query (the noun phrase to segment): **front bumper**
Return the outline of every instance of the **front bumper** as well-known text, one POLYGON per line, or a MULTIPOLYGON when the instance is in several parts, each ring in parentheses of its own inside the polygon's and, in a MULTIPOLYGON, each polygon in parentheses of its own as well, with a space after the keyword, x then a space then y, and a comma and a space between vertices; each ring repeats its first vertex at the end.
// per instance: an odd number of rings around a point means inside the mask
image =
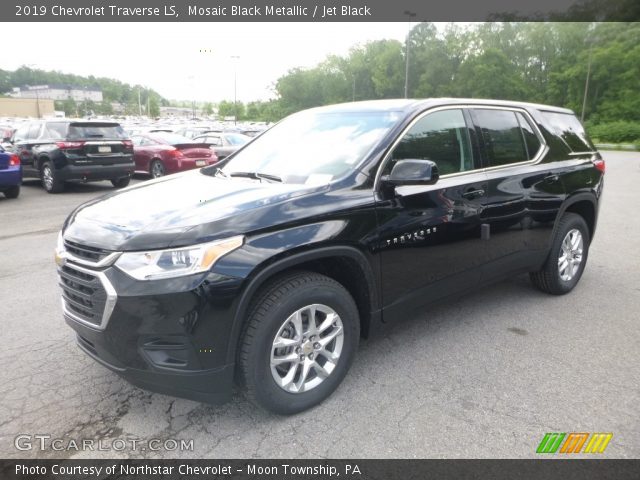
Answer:
POLYGON ((63 290, 63 312, 66 322, 76 333, 78 346, 95 360, 135 385, 149 390, 208 403, 223 403, 231 397, 233 384, 234 364, 229 361, 229 345, 237 298, 241 283, 239 279, 209 273, 180 278, 152 281, 136 281, 113 266, 100 269, 93 269, 68 262, 58 269, 63 290), (73 279, 74 271, 84 274, 77 278, 78 285, 86 287, 81 291, 96 310, 95 321, 83 313, 81 295, 69 297, 69 278, 73 279), (99 300, 104 292, 108 292, 113 302, 99 300))

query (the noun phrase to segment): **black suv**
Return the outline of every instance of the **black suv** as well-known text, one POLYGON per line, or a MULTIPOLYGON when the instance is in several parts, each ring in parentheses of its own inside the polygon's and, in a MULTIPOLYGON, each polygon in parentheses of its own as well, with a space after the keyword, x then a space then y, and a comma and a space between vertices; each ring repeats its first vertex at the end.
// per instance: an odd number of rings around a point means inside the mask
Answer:
POLYGON ((119 123, 91 121, 76 121, 56 119, 27 122, 21 125, 15 132, 11 141, 15 152, 19 154, 23 167, 24 176, 40 178, 46 191, 50 193, 58 193, 64 190, 64 184, 68 181, 91 181, 110 180, 115 188, 122 188, 127 186, 135 169, 133 157, 133 145, 119 123))
POLYGON ((571 110, 540 105, 484 100, 433 99, 371 101, 310 109, 287 118, 217 165, 164 178, 96 199, 75 210, 64 223, 57 248, 64 317, 77 334, 78 345, 97 361, 141 387, 207 402, 227 400, 235 377, 250 398, 273 412, 296 413, 317 404, 333 392, 348 371, 360 338, 369 336, 396 319, 418 312, 429 302, 455 296, 518 273, 529 272, 534 285, 550 294, 564 294, 574 289, 584 269, 595 229, 605 164, 571 110))

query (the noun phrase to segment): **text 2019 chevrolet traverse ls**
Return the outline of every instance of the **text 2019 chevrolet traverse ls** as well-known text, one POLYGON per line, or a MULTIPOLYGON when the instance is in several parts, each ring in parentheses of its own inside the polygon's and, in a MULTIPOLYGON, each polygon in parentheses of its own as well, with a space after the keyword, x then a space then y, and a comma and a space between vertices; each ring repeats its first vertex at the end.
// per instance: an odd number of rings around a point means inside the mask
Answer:
POLYGON ((246 390, 248 398, 278 413, 296 413, 319 403, 336 389, 352 363, 360 337, 370 336, 386 324, 430 302, 477 289, 479 285, 528 271, 535 286, 554 295, 571 292, 581 277, 595 230, 605 164, 571 111, 548 106, 489 100, 430 99, 373 101, 324 107, 293 114, 218 165, 145 183, 93 200, 76 209, 64 224, 56 250, 65 320, 76 332, 79 346, 97 361, 143 388, 207 402, 228 400, 235 378, 246 390))

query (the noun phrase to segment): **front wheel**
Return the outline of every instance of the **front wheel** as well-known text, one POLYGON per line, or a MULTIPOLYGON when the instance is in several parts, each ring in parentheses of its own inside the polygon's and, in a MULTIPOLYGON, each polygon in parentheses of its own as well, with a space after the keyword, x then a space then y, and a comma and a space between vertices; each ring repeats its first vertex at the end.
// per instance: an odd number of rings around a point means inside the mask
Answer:
POLYGON ((560 220, 553 240, 549 256, 543 267, 540 271, 530 273, 531 282, 539 289, 547 293, 558 295, 567 294, 575 287, 580 279, 586 264, 590 241, 589 229, 583 217, 574 213, 566 213, 560 220))
POLYGON ((353 298, 341 284, 326 276, 311 272, 299 272, 272 282, 263 290, 252 307, 240 348, 240 372, 249 399, 260 406, 279 414, 294 414, 307 409, 323 401, 336 389, 345 376, 352 362, 359 340, 359 313, 353 298))

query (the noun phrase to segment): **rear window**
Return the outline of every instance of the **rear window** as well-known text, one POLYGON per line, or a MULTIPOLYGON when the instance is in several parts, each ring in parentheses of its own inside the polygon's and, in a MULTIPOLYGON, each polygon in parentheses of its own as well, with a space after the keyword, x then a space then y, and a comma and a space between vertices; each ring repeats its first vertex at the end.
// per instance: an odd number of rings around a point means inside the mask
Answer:
POLYGON ((175 133, 165 132, 155 132, 151 134, 148 136, 165 144, 173 145, 189 143, 193 143, 193 140, 183 136, 175 133))
POLYGON ((119 124, 81 123, 71 123, 69 125, 67 139, 90 139, 94 138, 99 139, 126 139, 128 136, 119 124))
POLYGON ((238 146, 243 145, 248 142, 251 138, 245 135, 241 134, 228 134, 227 133, 226 138, 230 145, 238 146))
POLYGON ((554 112, 542 111, 542 114, 549 123, 554 133, 562 138, 573 152, 590 152, 594 150, 581 123, 573 114, 569 114, 554 112))

